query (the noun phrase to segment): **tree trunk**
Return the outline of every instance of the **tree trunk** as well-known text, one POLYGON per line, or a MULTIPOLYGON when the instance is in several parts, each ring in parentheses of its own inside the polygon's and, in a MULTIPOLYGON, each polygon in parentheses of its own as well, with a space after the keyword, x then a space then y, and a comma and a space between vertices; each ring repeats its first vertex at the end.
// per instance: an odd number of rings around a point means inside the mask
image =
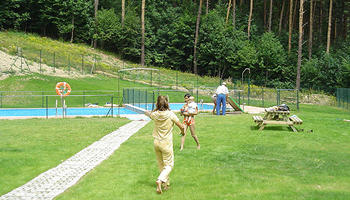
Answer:
POLYGON ((300 0, 299 18, 299 33, 298 50, 298 59, 297 70, 296 85, 296 89, 300 90, 300 82, 301 64, 302 56, 303 32, 303 16, 304 10, 303 8, 304 4, 304 0, 300 0))
POLYGON ((287 1, 283 1, 282 7, 280 15, 279 28, 279 35, 280 35, 282 28, 283 14, 284 14, 285 2, 287 1))
POLYGON ((206 15, 208 15, 209 9, 209 0, 207 0, 206 3, 206 15))
POLYGON ((200 0, 200 3, 197 17, 196 30, 195 34, 194 51, 194 74, 198 74, 197 65, 196 53, 197 49, 196 48, 198 40, 199 30, 200 20, 201 16, 202 2, 204 1, 200 0))
POLYGON ((322 0, 320 1, 320 5, 319 20, 319 38, 322 38, 322 22, 323 18, 322 7, 323 7, 322 0))
POLYGON ((229 15, 230 11, 231 4, 231 0, 229 0, 228 9, 227 10, 226 23, 225 28, 227 26, 228 22, 229 15))
POLYGON ((253 7, 253 0, 250 0, 250 10, 248 22, 248 41, 250 38, 250 34, 251 22, 253 7))
POLYGON ((71 38, 70 43, 73 43, 74 35, 74 26, 75 22, 74 18, 75 16, 73 12, 72 17, 72 25, 71 34, 71 38))
POLYGON ((122 27, 124 27, 125 13, 125 0, 122 0, 122 27))
POLYGON ((267 2, 266 4, 267 0, 264 0, 264 12, 263 13, 264 17, 263 15, 264 25, 263 23, 264 27, 264 31, 266 31, 267 27, 267 20, 266 19, 267 11, 266 6, 267 8, 267 2))
POLYGON ((348 19, 348 14, 345 14, 344 19, 344 40, 348 39, 347 38, 348 24, 347 26, 348 22, 347 23, 348 19))
POLYGON ((272 26, 272 18, 273 4, 273 0, 270 0, 270 6, 269 17, 269 21, 268 32, 271 32, 272 26))
POLYGON ((142 13, 141 17, 142 29, 142 34, 141 51, 141 67, 144 67, 145 59, 145 0, 142 0, 142 13))
POLYGON ((236 19, 235 21, 236 9, 236 0, 233 0, 233 15, 232 13, 233 17, 233 28, 235 31, 235 23, 236 19))
POLYGON ((296 28, 296 25, 295 25, 297 10, 298 0, 294 1, 296 2, 294 7, 293 16, 293 23, 292 24, 293 28, 296 28))
POLYGON ((330 0, 329 12, 328 25, 327 40, 327 44, 326 53, 328 54, 330 49, 330 45, 331 33, 331 28, 332 12, 332 0, 330 0))
POLYGON ((289 19, 289 30, 288 45, 288 50, 290 56, 291 50, 291 45, 292 29, 292 24, 293 8, 293 0, 290 0, 289 19))
MULTIPOLYGON (((97 31, 97 25, 98 27, 97 18, 97 14, 98 8, 99 0, 95 0, 95 6, 94 4, 95 8, 95 34, 97 35, 98 34, 97 31)), ((93 46, 95 50, 97 47, 97 42, 95 38, 94 40, 94 43, 93 46)))
POLYGON ((309 60, 311 60, 312 54, 312 50, 313 34, 313 13, 314 15, 313 8, 313 0, 310 0, 310 17, 309 22, 310 20, 309 29, 309 37, 308 44, 309 44, 308 48, 309 56, 309 60))

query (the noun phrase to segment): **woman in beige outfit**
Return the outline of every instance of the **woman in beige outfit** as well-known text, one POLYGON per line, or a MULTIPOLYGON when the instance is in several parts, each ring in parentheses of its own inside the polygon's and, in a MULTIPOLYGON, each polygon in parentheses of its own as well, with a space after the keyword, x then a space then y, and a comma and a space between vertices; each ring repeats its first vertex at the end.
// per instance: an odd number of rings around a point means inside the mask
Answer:
POLYGON ((184 135, 184 129, 182 124, 179 120, 177 116, 169 109, 169 104, 165 96, 160 95, 157 100, 156 109, 152 112, 146 111, 145 114, 151 118, 155 123, 155 125, 152 136, 154 137, 154 146, 158 165, 160 174, 156 181, 157 191, 160 195, 162 192, 162 185, 164 190, 168 190, 170 182, 169 179, 169 175, 172 170, 174 166, 173 140, 173 132, 172 134, 174 123, 178 126, 184 135))

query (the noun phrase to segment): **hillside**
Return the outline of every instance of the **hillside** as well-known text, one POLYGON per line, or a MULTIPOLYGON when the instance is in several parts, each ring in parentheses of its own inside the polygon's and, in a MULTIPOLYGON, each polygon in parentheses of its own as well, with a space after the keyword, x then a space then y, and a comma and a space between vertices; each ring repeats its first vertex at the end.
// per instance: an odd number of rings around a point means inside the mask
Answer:
MULTIPOLYGON (((0 32, 0 91, 45 91, 46 88, 50 91, 57 81, 65 80, 76 83, 75 90, 116 90, 118 84, 117 77, 128 82, 123 82, 121 88, 126 87, 132 87, 143 88, 151 86, 156 87, 160 86, 163 90, 174 89, 182 92, 197 94, 202 95, 208 101, 218 85, 223 81, 227 82, 230 90, 242 90, 241 77, 231 77, 222 81, 218 77, 198 76, 190 73, 177 71, 169 69, 147 66, 144 68, 152 68, 154 71, 139 69, 140 65, 124 61, 120 59, 115 55, 97 49, 93 49, 86 45, 81 45, 67 43, 36 35, 14 32, 0 32), (139 70, 125 71, 118 73, 119 69, 128 69, 131 68, 137 68, 139 70), (29 79, 46 80, 39 82, 30 82, 29 79), (3 82, 11 76, 12 80, 3 82), (19 79, 15 77, 24 76, 25 78, 19 79), (50 81, 50 88, 45 86, 50 81), (20 57, 21 53, 23 58, 20 57)), ((260 103, 262 98, 265 100, 265 105, 258 103, 258 106, 267 106, 266 101, 270 101, 276 104, 276 88, 264 88, 251 85, 249 90, 244 79, 244 90, 247 95, 250 91, 250 98, 257 99, 260 103), (262 90, 265 94, 262 97, 262 90)), ((299 95, 299 101, 303 103, 308 103, 324 105, 334 105, 334 97, 330 96, 311 90, 304 90, 299 95)), ((240 94, 231 93, 238 98, 243 98, 240 94)), ((295 94, 291 94, 294 99, 296 100, 295 94)), ((291 98, 290 94, 287 98, 291 98)))

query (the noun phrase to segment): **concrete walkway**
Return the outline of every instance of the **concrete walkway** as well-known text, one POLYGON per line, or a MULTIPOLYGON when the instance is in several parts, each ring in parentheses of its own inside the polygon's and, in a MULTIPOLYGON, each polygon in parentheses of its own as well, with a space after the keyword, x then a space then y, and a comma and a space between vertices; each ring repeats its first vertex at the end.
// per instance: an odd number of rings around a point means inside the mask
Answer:
POLYGON ((62 193, 67 189, 75 184, 87 173, 93 169, 112 154, 119 146, 140 129, 151 121, 145 120, 143 121, 133 121, 123 126, 99 140, 95 142, 88 147, 82 150, 56 167, 41 174, 21 187, 17 188, 6 194, 0 197, 0 200, 12 200, 45 199, 52 199, 62 193))

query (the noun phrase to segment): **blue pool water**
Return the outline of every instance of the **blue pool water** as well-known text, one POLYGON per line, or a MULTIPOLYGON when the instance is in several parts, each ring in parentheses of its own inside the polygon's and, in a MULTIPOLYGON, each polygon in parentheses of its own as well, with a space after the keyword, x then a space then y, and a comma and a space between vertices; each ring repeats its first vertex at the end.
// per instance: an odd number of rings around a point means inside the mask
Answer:
MULTIPOLYGON (((151 110, 154 109, 152 104, 148 104, 140 103, 142 104, 135 103, 134 106, 142 108, 147 110, 151 110)), ((207 110, 205 111, 210 110, 212 110, 213 109, 213 105, 203 104, 198 104, 198 110, 200 111, 207 110)), ((178 111, 183 107, 184 103, 171 103, 170 105, 170 109, 176 111, 178 111)))
MULTIPOLYGON (((54 108, 50 108, 47 110, 44 108, 40 108, 38 109, 0 109, 0 117, 24 116, 46 116, 48 110, 48 116, 56 116, 56 109, 54 108)), ((110 116, 111 112, 112 111, 109 112, 110 108, 67 108, 67 112, 66 115, 69 116, 84 116, 88 115, 92 116, 97 115, 107 115, 108 111, 110 116)), ((119 108, 120 115, 121 114, 139 114, 124 108, 119 108)), ((57 109, 57 114, 58 116, 62 116, 63 112, 61 107, 57 109)), ((118 108, 114 108, 113 111, 114 115, 118 113, 118 108)))
MULTIPOLYGON (((0 109, 0 117, 14 117, 18 116, 22 117, 23 116, 27 117, 46 116, 56 116, 56 108, 50 108, 47 110, 44 108, 31 109, 27 109, 23 108, 24 109, 0 109)), ((111 114, 110 108, 67 108, 66 116, 90 116, 107 115, 107 113, 111 114)), ((139 114, 125 108, 119 108, 113 108, 113 116, 118 114, 122 115, 127 114, 139 114)), ((185 104, 181 103, 174 103, 170 105, 170 109, 175 111, 179 110, 185 104)), ((210 105, 202 104, 204 105, 198 105, 198 110, 212 110, 214 106, 210 105)), ((147 107, 147 110, 152 110, 152 104, 134 104, 135 106, 143 108, 147 107)), ((62 116, 63 113, 62 108, 57 108, 57 116, 62 116)))

